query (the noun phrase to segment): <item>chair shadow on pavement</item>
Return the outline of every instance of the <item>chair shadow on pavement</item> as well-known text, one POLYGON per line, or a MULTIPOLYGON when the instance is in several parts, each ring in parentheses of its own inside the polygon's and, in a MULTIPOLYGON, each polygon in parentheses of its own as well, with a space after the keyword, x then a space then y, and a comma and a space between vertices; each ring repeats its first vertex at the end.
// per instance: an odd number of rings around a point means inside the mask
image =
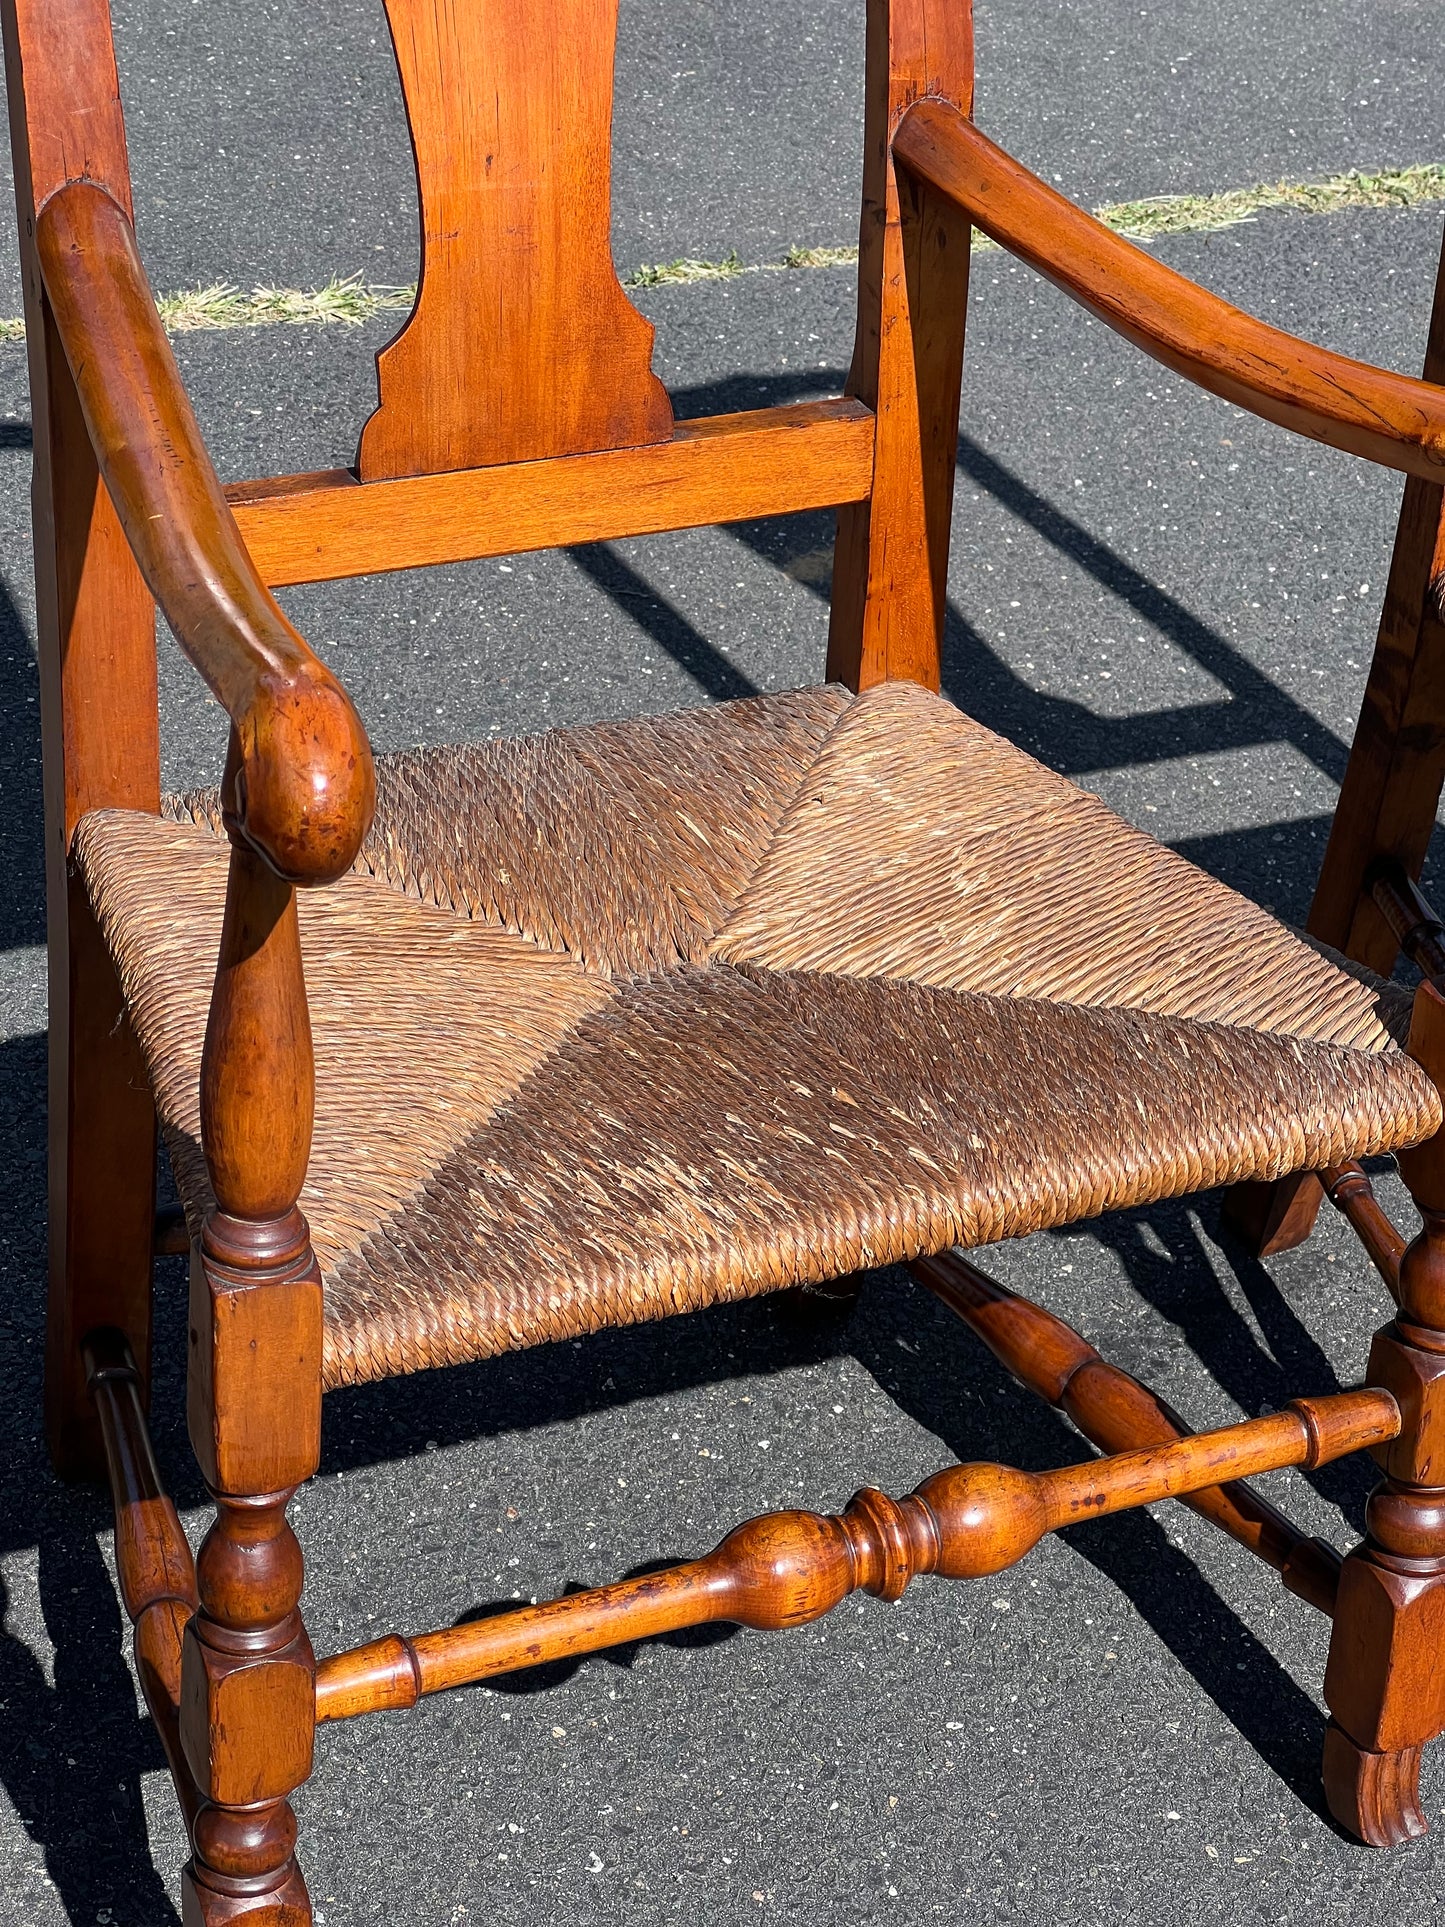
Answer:
POLYGON ((7 1239, 0 1251, 0 1324, 14 1334, 0 1361, 0 1449, 7 1467, 0 1510, 0 1550, 11 1557, 12 1584, 23 1556, 33 1548, 40 1617, 54 1654, 48 1667, 15 1627, 36 1618, 30 1602, 12 1599, 0 1581, 0 1785, 35 1847, 66 1917, 76 1923, 110 1922, 115 1927, 155 1927, 178 1919, 150 1857, 141 1776, 165 1767, 159 1740, 139 1704, 125 1656, 130 1636, 97 1536, 110 1526, 109 1501, 95 1488, 61 1486, 47 1468, 40 1436, 40 1318, 45 1272, 45 1039, 22 1035, 0 1044, 0 1151, 7 1173, 7 1239))
MULTIPOLYGON (((1033 1470, 1081 1461, 1091 1450, 1064 1419, 1020 1390, 954 1317, 897 1269, 872 1275, 850 1323, 799 1327, 765 1298, 447 1372, 335 1394, 324 1472, 366 1465, 384 1435, 387 1457, 573 1419, 608 1408, 675 1395, 721 1377, 776 1372, 846 1352, 856 1358, 907 1417, 936 1436, 957 1460, 997 1459, 1033 1470)), ((1110 1580, 1247 1742, 1304 1805, 1323 1818, 1318 1769, 1325 1719, 1305 1688, 1291 1677, 1151 1513, 1137 1511, 1063 1533, 1064 1541, 1110 1580)), ((1269 1349, 1254 1336, 1222 1291, 1192 1208, 1173 1204, 1126 1215, 1093 1230, 1118 1255, 1135 1290, 1176 1325, 1193 1354, 1231 1400, 1254 1414, 1303 1391, 1326 1392, 1338 1388, 1325 1357, 1261 1267, 1230 1255, 1269 1349)), ((1375 1474, 1362 1459, 1304 1474, 1328 1502, 1343 1509, 1354 1537, 1375 1474)), ((488 1683, 496 1690, 545 1692, 583 1667, 632 1662, 635 1646, 488 1683)), ((685 1646, 731 1637, 736 1629, 710 1628, 669 1640, 685 1646)), ((501 1598, 478 1603, 463 1619, 490 1617, 519 1603, 501 1598)), ((800 1496, 799 1503, 828 1508, 848 1495, 830 1490, 800 1496)), ((676 1550, 674 1557, 694 1557, 710 1548, 700 1543, 676 1550)), ((889 1467, 879 1464, 867 1476, 889 1486, 889 1467)))
POLYGON ((46 1629, 54 1647, 53 1686, 30 1648, 12 1635, 0 1636, 0 1781, 26 1832, 43 1853, 45 1868, 68 1919, 76 1923, 111 1922, 114 1927, 155 1927, 179 1919, 150 1856, 141 1775, 165 1769, 164 1755, 148 1716, 137 1708, 135 1688, 124 1657, 122 1612, 95 1534, 109 1514, 96 1495, 66 1492, 41 1529, 38 1562, 39 1590, 46 1629))

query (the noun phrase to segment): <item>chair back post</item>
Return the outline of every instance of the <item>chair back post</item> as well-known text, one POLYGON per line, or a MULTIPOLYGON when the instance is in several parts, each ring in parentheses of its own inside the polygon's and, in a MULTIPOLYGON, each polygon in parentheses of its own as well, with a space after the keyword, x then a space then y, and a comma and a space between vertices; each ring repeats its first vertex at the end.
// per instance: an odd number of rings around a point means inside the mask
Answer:
POLYGON ((215 1201, 192 1264, 188 1414, 192 1445, 218 1512, 197 1556, 198 1611, 187 1626, 182 1655, 180 1741, 205 1803, 192 1830, 193 1858, 186 1874, 187 1918, 221 1921, 238 1882, 266 1919, 311 1918, 294 1852, 296 1825, 288 1797, 311 1773, 315 1659, 299 1610, 303 1554, 285 1513, 289 1499, 319 1462, 322 1394, 322 1282, 297 1200, 307 1171, 314 1114, 314 1063, 293 884, 280 878, 240 837, 234 806, 240 747, 234 735, 222 798, 232 845, 221 945, 202 1061, 201 1139, 215 1201))
MULTIPOLYGON (((1397 858, 1412 879, 1420 876, 1445 776, 1445 486, 1414 476, 1407 478, 1377 640, 1341 792, 1308 922, 1309 932, 1387 976, 1398 957, 1398 942, 1371 897, 1366 876, 1381 858, 1397 858)), ((1445 385, 1445 249, 1442 245, 1423 370, 1424 380, 1445 385)))
MULTIPOLYGON (((1372 898, 1369 876, 1381 858, 1396 858, 1413 880, 1421 873, 1445 779, 1445 490, 1438 482, 1407 476, 1374 654, 1306 928, 1309 933, 1388 978, 1399 955, 1399 941, 1372 898)), ((1316 1177, 1303 1173, 1273 1183, 1239 1186, 1224 1199, 1225 1221, 1255 1255, 1271 1255, 1303 1244, 1312 1231, 1324 1194, 1316 1177)), ((1445 384, 1445 249, 1442 245, 1423 369, 1424 379, 1445 384)))
POLYGON ((50 197, 72 179, 89 179, 131 213, 128 163, 107 0, 0 0, 20 240, 34 433, 33 514, 45 826, 50 1033, 49 1134, 50 1243, 46 1367, 46 1432, 53 1461, 65 1475, 104 1476, 99 1425, 86 1388, 82 1344, 88 1330, 107 1325, 124 1331, 144 1380, 149 1360, 155 1121, 147 1080, 125 1016, 114 971, 68 860, 72 833, 84 812, 105 806, 157 811, 160 787, 154 609, 99 475, 72 379, 43 288, 35 247, 36 215, 50 197))
POLYGON ((967 218, 902 180, 895 168, 891 140, 904 113, 921 97, 943 97, 970 113, 973 89, 972 0, 868 0, 863 199, 860 232, 858 321, 847 391, 875 410, 875 456, 871 498, 839 509, 828 652, 828 676, 858 690, 884 680, 908 679, 939 689, 971 233, 967 218))

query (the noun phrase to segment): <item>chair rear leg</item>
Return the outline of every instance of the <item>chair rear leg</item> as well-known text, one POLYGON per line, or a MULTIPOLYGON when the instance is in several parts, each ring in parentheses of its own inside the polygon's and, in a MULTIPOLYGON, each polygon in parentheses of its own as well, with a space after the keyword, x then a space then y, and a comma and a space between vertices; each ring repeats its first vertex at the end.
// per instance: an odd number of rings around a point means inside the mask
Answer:
POLYGON ((50 1240, 45 1386, 46 1432, 51 1460, 61 1477, 105 1479, 105 1464, 99 1424, 87 1387, 83 1347, 87 1333, 105 1326, 123 1331, 145 1384, 149 1364, 155 1179, 155 1117, 146 1071, 125 1015, 115 972, 78 879, 67 878, 61 931, 51 917, 49 1146, 50 1240))
MULTIPOLYGON (((117 979, 81 884, 68 865, 71 836, 82 815, 97 808, 159 809, 159 773, 154 608, 98 472, 71 375, 43 301, 26 319, 35 423, 34 525, 38 659, 45 772, 45 823, 50 1015, 49 1134, 50 1243, 46 1367, 46 1431, 51 1458, 62 1476, 105 1478, 99 1426, 88 1395, 81 1347, 89 1330, 106 1327, 123 1331, 139 1370, 143 1396, 150 1355, 150 1286, 154 1198, 155 1122, 145 1069, 125 1019, 117 979)), ((21 238, 28 286, 40 283, 24 219, 21 238)))
MULTIPOLYGON (((1346 1559, 1340 1581, 1324 1691, 1332 1717, 1323 1761, 1329 1807, 1341 1824, 1371 1845, 1393 1845, 1427 1830, 1417 1792, 1422 1748, 1445 1731, 1445 1444, 1445 1134, 1444 1130, 1427 1144, 1401 1155, 1401 1171, 1423 1216, 1423 1228, 1400 1261, 1400 1307, 1395 1320, 1375 1335, 1366 1381, 1394 1393, 1404 1420, 1400 1436, 1375 1454, 1386 1475, 1368 1501, 1366 1540, 1346 1559)), ((1445 999, 1426 981, 1417 991, 1409 1051, 1445 1087, 1445 999)))
MULTIPOLYGON (((1321 871, 1306 925, 1309 933, 1387 977, 1399 953, 1396 939, 1372 898, 1366 879, 1381 857, 1396 858, 1411 878, 1420 875, 1445 779, 1445 719, 1438 694, 1445 647, 1445 490, 1439 482, 1411 476, 1406 483, 1375 649, 1321 871)), ((1245 1184, 1226 1194, 1224 1221, 1257 1257, 1296 1247, 1309 1236, 1323 1195, 1313 1177, 1299 1175, 1269 1184, 1245 1184)), ((1442 247, 1422 373, 1427 382, 1445 383, 1445 251, 1442 247)))

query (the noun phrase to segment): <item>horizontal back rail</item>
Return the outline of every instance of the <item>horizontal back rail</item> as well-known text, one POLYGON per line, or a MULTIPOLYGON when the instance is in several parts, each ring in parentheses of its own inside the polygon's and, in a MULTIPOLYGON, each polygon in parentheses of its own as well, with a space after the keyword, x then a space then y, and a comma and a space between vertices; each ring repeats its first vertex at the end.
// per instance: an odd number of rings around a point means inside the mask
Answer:
POLYGON ((349 469, 232 485, 225 493, 257 571, 268 585, 298 584, 835 506, 867 498, 873 473, 874 417, 862 403, 842 398, 678 423, 669 440, 649 445, 377 482, 358 482, 349 469))

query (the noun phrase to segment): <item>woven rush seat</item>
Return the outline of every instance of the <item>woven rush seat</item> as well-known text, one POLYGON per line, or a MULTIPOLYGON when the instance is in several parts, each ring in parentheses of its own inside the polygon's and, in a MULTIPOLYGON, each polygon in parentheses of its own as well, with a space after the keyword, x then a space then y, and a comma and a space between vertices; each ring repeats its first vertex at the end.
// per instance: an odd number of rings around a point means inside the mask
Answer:
MULTIPOLYGON (((379 759, 376 822, 351 876, 301 898, 301 932, 317 1056, 317 1126, 303 1204, 324 1278, 328 1385, 390 1376, 830 1276, 955 1245, 972 1246, 1211 1186, 1312 1168, 1415 1143, 1441 1124, 1434 1085, 1401 1048, 1409 998, 1344 967, 937 696, 895 682, 856 695, 831 687, 476 747, 425 750, 379 759)), ((164 817, 109 811, 84 818, 74 848, 143 1048, 193 1234, 211 1202, 200 1147, 198 1078, 229 859, 214 791, 167 799, 164 817)))

